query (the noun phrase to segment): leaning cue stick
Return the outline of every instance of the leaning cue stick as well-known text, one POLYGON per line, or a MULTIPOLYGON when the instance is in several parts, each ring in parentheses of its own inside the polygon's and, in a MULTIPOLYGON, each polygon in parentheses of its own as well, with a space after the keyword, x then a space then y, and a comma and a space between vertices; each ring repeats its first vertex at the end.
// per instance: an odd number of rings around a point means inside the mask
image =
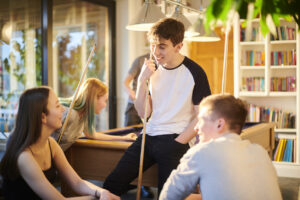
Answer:
POLYGON ((69 119, 73 108, 75 103, 75 98, 76 100, 77 95, 82 83, 87 72, 88 66, 91 60, 91 59, 96 47, 96 43, 95 45, 94 43, 93 48, 90 54, 87 62, 84 68, 84 70, 82 74, 79 82, 74 95, 71 103, 69 108, 69 112, 68 112, 65 120, 61 131, 59 137, 57 141, 58 143, 59 144, 61 140, 62 136, 64 132, 69 119))
MULTIPOLYGON (((149 90, 150 80, 148 80, 146 93, 145 106, 145 110, 143 124, 143 132, 142 143, 140 155, 139 173, 138 176, 138 188, 136 199, 139 200, 140 200, 141 192, 142 179, 143 171, 144 152, 145 146, 146 131, 147 117, 148 108, 149 100, 148 101, 149 96, 149 90)), ((150 59, 154 60, 153 59, 153 57, 152 50, 150 54, 150 59)), ((154 51, 155 53, 156 46, 154 47, 154 51)))
POLYGON ((224 52, 223 68, 222 86, 222 94, 224 94, 225 93, 226 79, 227 66, 227 62, 228 46, 228 40, 229 30, 230 29, 226 28, 225 37, 224 52))
POLYGON ((222 85, 222 89, 221 94, 223 94, 225 93, 226 81, 227 67, 227 63, 228 47, 228 37, 231 27, 231 26, 235 12, 232 10, 236 10, 234 9, 233 9, 229 12, 228 17, 228 18, 225 29, 225 36, 224 53, 223 68, 222 85))

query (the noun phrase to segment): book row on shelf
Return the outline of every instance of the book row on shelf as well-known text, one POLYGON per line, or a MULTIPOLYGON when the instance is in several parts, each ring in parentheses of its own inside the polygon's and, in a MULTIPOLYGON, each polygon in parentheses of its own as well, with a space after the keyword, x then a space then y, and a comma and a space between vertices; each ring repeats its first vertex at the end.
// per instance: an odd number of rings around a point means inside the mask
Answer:
MULTIPOLYGON (((271 51, 271 65, 296 65, 296 51, 294 48, 293 50, 279 51, 271 51)), ((264 66, 265 64, 265 55, 264 51, 248 50, 247 50, 243 52, 243 61, 244 61, 243 65, 250 66, 264 66)))
POLYGON ((294 48, 293 50, 281 51, 271 51, 271 65, 296 65, 296 51, 294 48))
POLYGON ((251 34, 249 38, 246 38, 246 29, 241 27, 240 30, 241 30, 240 35, 240 41, 263 41, 263 38, 264 40, 262 33, 261 35, 261 31, 260 27, 252 27, 251 34))
MULTIPOLYGON (((270 82, 270 91, 283 92, 292 92, 296 91, 296 77, 294 76, 288 76, 286 77, 271 77, 270 82)), ((265 91, 265 78, 263 77, 242 77, 242 84, 241 91, 255 91, 259 92, 261 91, 265 91)))
POLYGON ((273 77, 271 78, 270 87, 270 91, 293 91, 291 92, 296 91, 296 77, 294 76, 289 76, 285 77, 273 77))
POLYGON ((241 91, 265 91, 265 78, 263 77, 242 77, 242 86, 241 91))
POLYGON ((296 139, 277 138, 276 137, 275 144, 275 149, 273 155, 273 161, 277 161, 282 162, 280 161, 289 162, 295 162, 296 160, 296 139))
POLYGON ((276 27, 276 36, 275 36, 271 34, 270 39, 273 40, 294 40, 296 39, 295 35, 296 37, 296 29, 294 27, 282 26, 278 26, 280 27, 276 27))
MULTIPOLYGON (((278 26, 280 27, 276 27, 276 35, 275 37, 272 33, 270 36, 270 40, 272 41, 277 40, 295 40, 296 38, 296 30, 294 27, 284 26, 278 26)), ((263 41, 264 39, 263 35, 262 35, 260 27, 252 27, 251 31, 249 35, 249 38, 247 38, 246 33, 246 28, 241 27, 240 30, 240 41, 263 41)))
POLYGON ((244 65, 251 66, 264 66, 265 64, 265 55, 264 51, 248 50, 243 52, 244 56, 243 58, 244 62, 244 65))
POLYGON ((296 114, 291 112, 285 112, 280 109, 275 108, 271 107, 258 106, 254 104, 248 104, 248 112, 247 121, 250 122, 274 122, 276 123, 276 127, 277 129, 288 128, 295 128, 296 126, 295 127, 296 114))

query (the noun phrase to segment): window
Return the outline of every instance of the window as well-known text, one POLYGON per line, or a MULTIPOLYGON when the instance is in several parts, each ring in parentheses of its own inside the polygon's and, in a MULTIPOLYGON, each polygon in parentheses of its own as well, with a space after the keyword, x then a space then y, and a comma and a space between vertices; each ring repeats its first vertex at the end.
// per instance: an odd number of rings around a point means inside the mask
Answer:
POLYGON ((94 42, 96 45, 96 50, 88 67, 87 77, 95 77, 106 83, 109 87, 109 106, 101 112, 100 116, 96 116, 96 129, 104 130, 115 127, 116 123, 115 92, 115 50, 113 41, 115 33, 115 2, 112 0, 93 0, 89 1, 71 0, 25 0, 21 1, 15 0, 10 0, 6 1, 0 1, 0 104, 1 108, 0 113, 0 132, 9 132, 13 129, 15 116, 17 109, 19 96, 25 89, 41 85, 43 84, 44 77, 50 75, 51 85, 59 97, 68 97, 73 95, 80 78, 82 70, 86 63, 94 42), (51 23, 51 27, 42 28, 41 21, 49 16, 41 14, 41 5, 49 2, 47 6, 51 5, 52 13, 51 23), (43 65, 43 60, 42 52, 45 52, 46 45, 43 45, 42 40, 51 42, 51 52, 45 57, 52 62, 51 66, 43 65), (52 30, 52 38, 42 38, 43 31, 52 30))
POLYGON ((7 132, 11 131, 14 125, 14 121, 18 100, 20 95, 25 89, 40 85, 42 80, 41 73, 41 19, 41 4, 39 0, 32 0, 29 7, 28 1, 23 1, 12 0, 8 1, 1 1, 0 4, 1 11, 0 12, 0 103, 1 107, 0 114, 0 132, 7 132))
MULTIPOLYGON (((88 66, 87 77, 94 77, 100 79, 109 86, 109 47, 108 43, 109 39, 108 12, 108 8, 100 5, 83 1, 69 1, 55 0, 53 3, 53 57, 53 87, 59 97, 69 97, 73 95, 76 89, 85 66, 86 66, 88 58, 94 44, 96 44, 96 49, 88 66)), ((103 130, 108 129, 108 107, 103 110, 99 116, 96 116, 96 129, 100 129, 103 130)))

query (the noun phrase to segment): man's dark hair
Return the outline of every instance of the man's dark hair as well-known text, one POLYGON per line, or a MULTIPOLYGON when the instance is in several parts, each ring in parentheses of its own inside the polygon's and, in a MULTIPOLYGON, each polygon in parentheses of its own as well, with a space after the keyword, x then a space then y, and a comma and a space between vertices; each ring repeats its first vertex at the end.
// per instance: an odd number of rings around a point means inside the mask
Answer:
POLYGON ((151 38, 162 38, 168 40, 170 39, 173 45, 174 46, 182 42, 184 38, 184 34, 185 30, 184 25, 179 21, 175 19, 171 18, 163 18, 155 23, 151 28, 151 29, 148 33, 148 37, 149 41, 151 38))

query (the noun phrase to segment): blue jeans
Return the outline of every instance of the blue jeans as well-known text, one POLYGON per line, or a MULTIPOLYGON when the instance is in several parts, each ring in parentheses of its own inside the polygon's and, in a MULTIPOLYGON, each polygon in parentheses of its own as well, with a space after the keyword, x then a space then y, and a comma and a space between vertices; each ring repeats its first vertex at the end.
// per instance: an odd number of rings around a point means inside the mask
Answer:
MULTIPOLYGON (((170 134, 172 135, 150 136, 146 135, 144 156, 143 171, 147 170, 151 166, 156 163, 158 164, 158 196, 161 191, 163 186, 170 174, 173 169, 176 169, 180 159, 186 152, 189 148, 189 144, 184 144, 178 143, 175 139, 179 134, 170 134)), ((114 170, 112 172, 106 179, 103 186, 104 188, 117 195, 120 196, 125 193, 128 189, 129 184, 138 176, 140 155, 142 137, 142 133, 138 138, 126 151, 114 170)))

